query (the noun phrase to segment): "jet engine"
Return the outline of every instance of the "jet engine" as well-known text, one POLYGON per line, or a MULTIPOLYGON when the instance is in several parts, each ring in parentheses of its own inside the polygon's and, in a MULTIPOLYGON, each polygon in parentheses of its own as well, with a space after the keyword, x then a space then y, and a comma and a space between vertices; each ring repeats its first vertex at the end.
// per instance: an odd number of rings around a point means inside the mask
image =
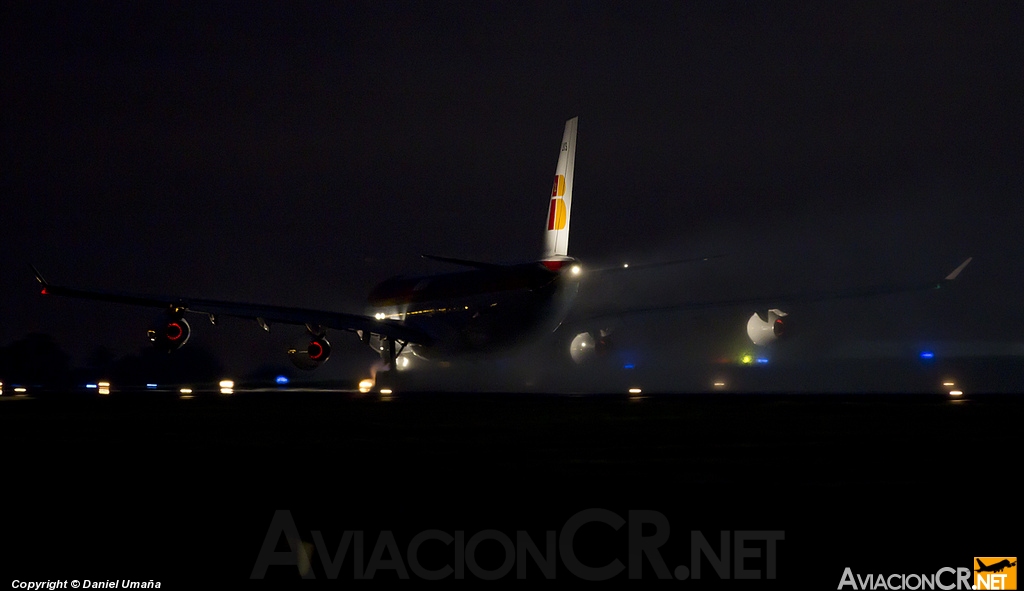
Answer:
POLYGON ((575 336, 570 345, 570 354, 574 362, 578 364, 584 363, 596 356, 604 356, 611 348, 612 342, 608 331, 603 330, 598 332, 598 337, 595 338, 590 332, 582 332, 575 336))
POLYGON ((747 332, 748 336, 755 345, 766 345, 786 336, 790 325, 789 320, 783 320, 788 314, 777 309, 770 309, 765 316, 755 312, 749 319, 747 323, 747 332))
POLYGON ((288 348, 288 355, 293 364, 300 369, 307 370, 311 370, 318 367, 329 358, 331 350, 331 346, 328 340, 323 336, 313 336, 294 347, 288 348))
POLYGON ((167 317, 162 321, 147 331, 148 338, 157 348, 168 352, 176 350, 182 347, 189 339, 191 332, 190 327, 186 320, 182 317, 172 315, 167 317))

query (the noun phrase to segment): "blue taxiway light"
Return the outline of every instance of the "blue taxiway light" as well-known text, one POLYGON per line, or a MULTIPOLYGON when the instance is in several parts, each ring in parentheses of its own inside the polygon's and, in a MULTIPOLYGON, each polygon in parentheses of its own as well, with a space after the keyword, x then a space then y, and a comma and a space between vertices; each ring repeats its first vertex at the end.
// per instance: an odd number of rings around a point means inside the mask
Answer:
POLYGON ((276 384, 281 385, 285 385, 289 383, 289 379, 285 376, 277 376, 275 380, 276 384))
POLYGON ((759 364, 766 364, 770 361, 766 358, 759 358, 755 361, 759 364))
POLYGON ((622 367, 625 369, 634 369, 635 367, 635 365, 631 363, 630 364, 626 364, 622 367))
POLYGON ((920 353, 920 358, 925 359, 930 359, 934 358, 934 353, 929 351, 925 351, 920 353))
POLYGON ((153 383, 147 383, 146 386, 147 389, 155 389, 157 388, 157 384, 153 383))

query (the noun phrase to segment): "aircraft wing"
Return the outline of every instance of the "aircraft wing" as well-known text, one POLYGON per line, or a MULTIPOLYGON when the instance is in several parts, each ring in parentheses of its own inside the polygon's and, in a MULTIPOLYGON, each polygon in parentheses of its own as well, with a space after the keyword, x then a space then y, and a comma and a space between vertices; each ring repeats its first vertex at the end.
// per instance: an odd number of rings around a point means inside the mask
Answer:
POLYGON ((698 310, 749 305, 780 305, 810 303, 832 300, 862 298, 901 293, 942 289, 958 277, 973 258, 968 258, 941 280, 928 282, 882 285, 830 291, 812 291, 730 299, 683 302, 657 306, 626 308, 605 311, 589 316, 579 321, 588 321, 642 314, 698 310))
POLYGON ((433 340, 427 333, 393 320, 372 318, 368 316, 311 309, 172 296, 135 294, 87 290, 53 285, 46 281, 33 266, 37 280, 41 285, 41 294, 112 302, 116 303, 209 315, 213 321, 219 316, 228 316, 258 321, 261 327, 268 329, 269 325, 275 323, 327 328, 350 331, 362 331, 387 337, 395 340, 420 344, 430 344, 433 340))
POLYGON ((656 269, 671 266, 687 265, 688 264, 705 262, 717 259, 725 258, 728 255, 718 254, 663 261, 659 261, 642 263, 625 263, 613 266, 597 267, 587 267, 585 272, 589 275, 600 274, 613 274, 621 272, 634 272, 638 270, 656 269))

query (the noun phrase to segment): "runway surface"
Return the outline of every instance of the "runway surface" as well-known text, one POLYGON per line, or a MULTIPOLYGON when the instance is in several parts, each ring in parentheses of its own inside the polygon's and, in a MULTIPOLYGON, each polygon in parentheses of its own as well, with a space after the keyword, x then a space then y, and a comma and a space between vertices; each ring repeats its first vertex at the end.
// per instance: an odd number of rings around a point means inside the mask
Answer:
MULTIPOLYGON (((276 511, 287 509, 303 540, 309 544, 316 529, 334 552, 346 531, 364 531, 366 562, 384 530, 392 533, 402 549, 421 531, 504 532, 513 542, 520 530, 542 545, 547 531, 562 532, 573 514, 600 508, 629 521, 631 511, 655 511, 672 527, 665 553, 689 556, 690 531, 700 531, 718 550, 721 532, 785 532, 776 547, 776 579, 766 580, 766 544, 747 562, 760 572, 761 581, 720 580, 706 563, 700 586, 836 588, 845 567, 864 572, 933 572, 942 566, 971 567, 974 556, 1004 556, 1019 551, 1020 420, 1024 398, 1012 395, 746 395, 733 393, 693 395, 396 394, 284 391, 205 393, 184 400, 175 392, 54 393, 0 401, 0 439, 3 445, 4 550, 1 569, 8 580, 156 580, 166 588, 186 588, 205 581, 265 587, 297 581, 297 566, 270 565, 259 580, 250 580, 276 511)), ((577 554, 592 565, 630 561, 628 528, 596 523, 579 530, 577 554)), ((384 568, 374 572, 374 582, 397 578, 399 570, 384 568)), ((315 559, 311 570, 324 585, 330 573, 315 559)), ((579 578, 559 561, 558 580, 579 578)), ((659 571, 646 562, 640 576, 654 580, 659 571)), ((544 573, 531 565, 525 578, 543 581, 544 573)), ((480 547, 501 554, 498 540, 480 547)), ((353 578, 347 565, 338 578, 353 578)), ((282 537, 274 550, 288 549, 282 537)), ((504 578, 518 578, 515 567, 504 578)))

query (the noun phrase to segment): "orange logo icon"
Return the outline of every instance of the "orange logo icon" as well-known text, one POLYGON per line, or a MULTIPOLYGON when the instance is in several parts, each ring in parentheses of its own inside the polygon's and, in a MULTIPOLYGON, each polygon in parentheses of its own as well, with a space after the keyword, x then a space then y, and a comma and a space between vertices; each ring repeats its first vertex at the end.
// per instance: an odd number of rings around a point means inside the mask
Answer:
POLYGON ((974 574, 974 582, 973 586, 975 590, 989 590, 993 589, 1004 590, 1017 590, 1016 569, 1017 557, 975 557, 974 574))

